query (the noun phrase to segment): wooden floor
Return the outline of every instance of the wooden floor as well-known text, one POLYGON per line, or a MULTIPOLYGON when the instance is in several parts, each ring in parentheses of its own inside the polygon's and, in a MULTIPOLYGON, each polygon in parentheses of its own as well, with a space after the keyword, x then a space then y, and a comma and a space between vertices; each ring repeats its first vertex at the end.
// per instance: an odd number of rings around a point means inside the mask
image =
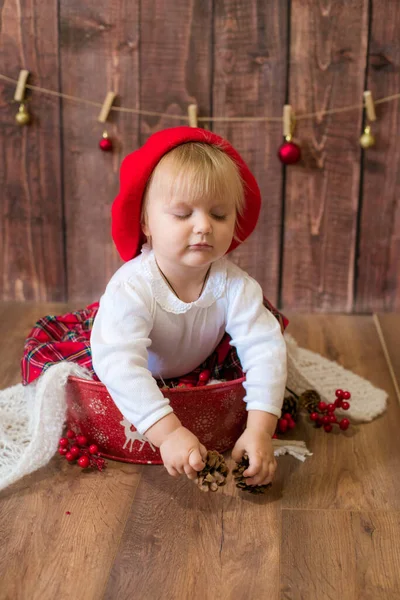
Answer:
MULTIPOLYGON (((398 600, 400 596, 400 352, 400 315, 358 316, 293 316, 289 330, 302 346, 312 349, 367 378, 390 394, 388 410, 382 417, 338 435, 316 430, 305 423, 296 428, 294 438, 304 439, 314 454, 303 463, 289 456, 279 457, 276 479, 268 497, 243 496, 231 482, 217 494, 201 494, 188 479, 172 480, 162 467, 129 465, 110 461, 105 472, 83 472, 56 455, 46 467, 0 492, 0 598, 53 600, 130 599, 146 600, 283 599, 398 600)), ((0 304, 0 389, 19 382, 19 362, 24 338, 37 318, 45 314, 66 312, 67 305, 22 305, 0 304)))

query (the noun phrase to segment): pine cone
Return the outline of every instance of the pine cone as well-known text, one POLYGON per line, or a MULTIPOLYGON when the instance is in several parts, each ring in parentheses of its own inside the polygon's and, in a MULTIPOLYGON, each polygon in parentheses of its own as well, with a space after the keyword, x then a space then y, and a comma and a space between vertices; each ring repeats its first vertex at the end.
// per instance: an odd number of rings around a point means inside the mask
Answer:
POLYGON ((320 396, 316 390, 306 390, 300 395, 299 400, 299 405, 304 407, 309 413, 315 412, 319 412, 318 404, 321 400, 320 396))
POLYGON ((237 487, 243 491, 246 491, 252 494, 262 494, 273 485, 270 483, 265 485, 261 485, 251 486, 246 484, 246 479, 243 475, 243 473, 249 466, 249 456, 245 453, 242 458, 241 462, 237 464, 236 468, 232 472, 237 487))
POLYGON ((297 421, 298 409, 298 401, 293 395, 289 395, 284 398, 282 409, 282 415, 289 413, 295 421, 296 419, 297 421))
POLYGON ((196 482, 200 490, 206 492, 211 491, 216 492, 220 486, 224 486, 226 484, 226 480, 229 470, 226 464, 223 456, 216 451, 207 451, 206 464, 202 471, 199 472, 196 482))

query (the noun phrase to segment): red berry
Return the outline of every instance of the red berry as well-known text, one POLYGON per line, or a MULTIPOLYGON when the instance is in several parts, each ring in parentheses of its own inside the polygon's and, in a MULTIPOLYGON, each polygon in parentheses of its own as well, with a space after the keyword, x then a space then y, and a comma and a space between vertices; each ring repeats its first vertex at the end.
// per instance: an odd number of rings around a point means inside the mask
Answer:
POLYGON ((81 452, 79 447, 76 445, 75 445, 71 447, 69 451, 75 458, 79 456, 81 452))
POLYGON ((186 384, 182 382, 178 383, 176 387, 181 388, 185 388, 186 386, 186 384))
POLYGON ((285 413, 287 414, 284 414, 282 418, 288 421, 292 420, 293 418, 291 414, 289 413, 285 413))
POLYGON ((350 404, 348 402, 344 401, 345 402, 342 402, 341 408, 344 410, 348 410, 350 408, 350 404))
POLYGON ((202 371, 201 372, 199 375, 199 382, 206 383, 209 381, 211 373, 208 369, 206 369, 202 371))
POLYGON ((78 437, 77 435, 76 441, 79 446, 82 446, 87 444, 87 438, 83 435, 79 435, 78 437))
POLYGON ((340 408, 342 404, 342 400, 341 399, 337 399, 335 402, 335 407, 340 408))
POLYGON ((342 398, 345 400, 348 400, 352 397, 351 396, 350 392, 346 391, 344 391, 343 394, 342 398))
POLYGON ((336 408, 335 404, 334 403, 330 403, 327 408, 328 410, 328 412, 334 412, 336 408))
POLYGON ((296 424, 294 420, 292 419, 291 418, 288 422, 288 427, 290 430, 295 428, 296 424))
POLYGON ((60 455, 66 455, 68 451, 68 449, 64 447, 59 447, 58 451, 60 455))
POLYGON ((329 417, 329 421, 332 423, 336 423, 337 421, 337 419, 335 415, 334 414, 330 414, 329 417))
POLYGON ((95 444, 91 444, 89 448, 89 452, 92 454, 97 454, 98 450, 98 446, 95 444))
POLYGON ((277 433, 273 434, 272 438, 274 439, 278 439, 278 435, 276 434, 277 433))
POLYGON ((325 424, 324 427, 325 432, 329 433, 330 432, 332 431, 332 425, 330 424, 325 424))
POLYGON ((278 429, 280 433, 285 433, 287 429, 288 425, 288 424, 287 420, 283 419, 279 419, 278 422, 278 429))
POLYGON ((310 414, 310 419, 313 421, 317 421, 319 417, 319 414, 316 412, 314 412, 310 414))
POLYGON ((325 426, 325 424, 329 424, 330 423, 330 419, 328 415, 324 415, 322 418, 322 422, 325 426))
POLYGON ((343 430, 347 430, 350 424, 350 421, 348 419, 344 418, 339 423, 339 427, 343 430))
POLYGON ((67 447, 69 444, 69 440, 66 438, 61 438, 59 441, 59 446, 63 447, 67 447))
POLYGON ((321 411, 325 411, 327 408, 327 404, 325 402, 321 401, 318 403, 318 407, 321 411))
POLYGON ((76 457, 72 454, 70 453, 72 452, 67 452, 65 455, 66 459, 70 462, 74 461, 76 457))
POLYGON ((322 426, 322 421, 320 417, 319 416, 315 424, 317 428, 323 427, 322 426))
POLYGON ((336 397, 341 399, 342 397, 343 399, 343 392, 344 394, 343 390, 339 389, 337 389, 335 393, 336 397))
POLYGON ((78 465, 82 468, 86 468, 89 466, 90 462, 89 458, 86 456, 81 456, 78 460, 78 465))
POLYGON ((67 437, 67 438, 71 439, 71 440, 75 438, 75 432, 72 430, 68 430, 66 435, 67 437))

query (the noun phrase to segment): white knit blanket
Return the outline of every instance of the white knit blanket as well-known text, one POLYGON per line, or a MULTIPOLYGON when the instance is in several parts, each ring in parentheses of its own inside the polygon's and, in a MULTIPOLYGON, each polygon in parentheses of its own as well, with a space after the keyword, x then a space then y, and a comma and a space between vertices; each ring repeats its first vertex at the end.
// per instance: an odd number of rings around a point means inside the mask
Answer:
MULTIPOLYGON (((18 384, 0 392, 0 490, 28 474, 47 464, 57 450, 59 440, 63 431, 66 413, 65 385, 70 374, 87 380, 91 378, 89 372, 75 364, 67 362, 61 362, 51 367, 35 382, 27 386, 18 384)), ((316 389, 327 403, 334 401, 336 387, 351 391, 351 408, 347 411, 337 411, 349 417, 352 421, 360 423, 370 421, 386 409, 387 393, 364 379, 313 352, 298 347, 291 335, 285 334, 288 352, 288 388, 299 394, 308 389, 316 389)), ((302 461, 308 456, 312 455, 303 441, 274 440, 274 452, 276 456, 288 453, 302 461)))

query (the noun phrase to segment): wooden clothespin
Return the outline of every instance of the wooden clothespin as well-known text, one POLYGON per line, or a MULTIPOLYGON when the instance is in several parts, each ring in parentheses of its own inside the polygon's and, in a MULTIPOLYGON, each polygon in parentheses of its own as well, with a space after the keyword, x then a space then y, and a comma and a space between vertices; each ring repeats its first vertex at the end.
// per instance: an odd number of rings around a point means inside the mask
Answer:
POLYGON ((374 103, 371 92, 372 91, 366 90, 363 95, 365 101, 365 105, 367 120, 368 122, 365 127, 362 135, 360 138, 360 144, 363 149, 367 149, 375 145, 375 138, 371 131, 371 127, 370 123, 376 121, 376 115, 374 103))
POLYGON ((192 127, 198 127, 198 106, 195 104, 190 104, 188 108, 188 112, 189 126, 192 127))
POLYGON ((371 91, 367 90, 365 91, 364 92, 364 97, 366 108, 367 117, 370 122, 372 122, 376 121, 376 115, 374 102, 373 100, 371 91))
MULTIPOLYGON (((105 123, 107 120, 113 103, 116 96, 114 92, 110 91, 107 94, 102 106, 98 119, 99 123, 105 123)), ((112 151, 112 141, 109 137, 108 132, 104 129, 99 145, 100 149, 104 151, 112 151)))
POLYGON ((29 75, 29 71, 23 68, 20 72, 14 96, 14 100, 21 103, 20 104, 18 112, 15 117, 17 123, 21 126, 29 124, 30 120, 30 116, 27 110, 25 105, 26 83, 29 75))
POLYGON ((288 105, 284 105, 283 112, 283 135, 286 141, 291 141, 293 134, 295 122, 295 117, 291 105, 286 104, 288 105))

